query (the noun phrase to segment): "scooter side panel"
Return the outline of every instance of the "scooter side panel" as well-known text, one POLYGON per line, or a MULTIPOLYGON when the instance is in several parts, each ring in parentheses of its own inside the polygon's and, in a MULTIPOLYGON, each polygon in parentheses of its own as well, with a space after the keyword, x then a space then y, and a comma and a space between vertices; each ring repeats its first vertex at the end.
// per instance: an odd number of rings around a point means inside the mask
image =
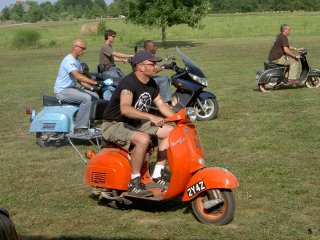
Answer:
POLYGON ((131 176, 131 169, 128 154, 121 150, 116 148, 109 148, 104 150, 99 154, 98 154, 89 160, 85 170, 84 179, 84 183, 91 186, 97 187, 114 189, 127 191, 131 176))
POLYGON ((31 123, 30 130, 30 132, 70 132, 71 128, 72 130, 74 126, 74 121, 73 119, 75 114, 78 109, 78 107, 69 105, 71 106, 52 106, 44 107, 43 110, 38 113, 35 117, 31 123))
POLYGON ((260 76, 258 80, 258 84, 263 83, 275 82, 275 84, 284 73, 285 69, 284 67, 280 67, 282 68, 270 69, 269 69, 263 72, 260 76))
POLYGON ((226 169, 218 167, 214 167, 210 168, 206 168, 202 169, 195 174, 190 180, 186 188, 181 201, 189 201, 193 199, 200 193, 207 190, 212 189, 228 189, 237 188, 239 185, 237 178, 229 171, 226 169))
POLYGON ((179 78, 178 77, 177 82, 178 88, 181 89, 186 90, 184 91, 196 92, 202 89, 203 88, 205 88, 202 85, 196 82, 191 80, 187 80, 179 78))

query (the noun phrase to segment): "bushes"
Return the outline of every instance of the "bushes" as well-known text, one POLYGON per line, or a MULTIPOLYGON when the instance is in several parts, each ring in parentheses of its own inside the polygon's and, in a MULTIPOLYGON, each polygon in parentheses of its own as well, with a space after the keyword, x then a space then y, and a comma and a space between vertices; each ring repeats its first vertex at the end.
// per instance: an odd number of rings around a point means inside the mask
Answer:
POLYGON ((106 25, 105 21, 100 21, 98 25, 97 34, 100 35, 104 35, 104 33, 105 33, 107 29, 106 30, 106 25))
POLYGON ((34 30, 26 29, 22 30, 18 30, 15 35, 11 44, 13 48, 17 48, 20 49, 24 48, 37 47, 39 46, 39 42, 41 37, 40 33, 34 30))

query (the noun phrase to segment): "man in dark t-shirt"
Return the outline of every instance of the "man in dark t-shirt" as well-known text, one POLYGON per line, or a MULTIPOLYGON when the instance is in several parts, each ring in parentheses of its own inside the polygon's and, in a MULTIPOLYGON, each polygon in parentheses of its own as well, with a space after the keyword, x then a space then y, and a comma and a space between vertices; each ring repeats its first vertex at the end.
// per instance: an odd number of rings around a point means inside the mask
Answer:
POLYGON ((288 80, 289 83, 298 83, 297 76, 298 68, 299 64, 298 59, 302 57, 299 54, 295 55, 296 54, 292 53, 290 49, 292 49, 298 51, 304 48, 296 48, 289 45, 288 36, 289 35, 291 31, 290 26, 286 24, 282 24, 280 28, 281 33, 280 33, 272 43, 272 47, 269 53, 268 60, 274 63, 279 64, 286 65, 290 65, 288 80))
POLYGON ((166 161, 166 151, 169 146, 168 137, 173 127, 164 123, 163 118, 149 113, 150 106, 153 102, 158 108, 163 116, 168 117, 175 113, 164 101, 160 95, 156 84, 153 78, 156 75, 157 63, 162 60, 146 50, 140 50, 132 57, 133 72, 123 78, 113 94, 107 107, 104 113, 104 122, 101 129, 103 137, 106 141, 112 142, 123 148, 128 150, 131 144, 133 147, 130 153, 131 157, 131 179, 128 190, 128 193, 141 196, 152 196, 152 192, 146 189, 141 183, 140 172, 150 140, 150 134, 154 134, 161 140, 158 151, 158 158, 152 175, 153 181, 149 187, 163 188, 167 186, 163 173, 166 161))

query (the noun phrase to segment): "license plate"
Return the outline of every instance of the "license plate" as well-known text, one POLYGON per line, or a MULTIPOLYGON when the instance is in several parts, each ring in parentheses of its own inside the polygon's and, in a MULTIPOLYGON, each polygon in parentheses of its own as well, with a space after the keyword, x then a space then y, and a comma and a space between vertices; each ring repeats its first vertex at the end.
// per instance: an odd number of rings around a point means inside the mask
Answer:
POLYGON ((206 187, 204 181, 199 181, 199 182, 193 185, 186 190, 188 194, 189 197, 191 197, 199 192, 200 192, 206 189, 206 187))

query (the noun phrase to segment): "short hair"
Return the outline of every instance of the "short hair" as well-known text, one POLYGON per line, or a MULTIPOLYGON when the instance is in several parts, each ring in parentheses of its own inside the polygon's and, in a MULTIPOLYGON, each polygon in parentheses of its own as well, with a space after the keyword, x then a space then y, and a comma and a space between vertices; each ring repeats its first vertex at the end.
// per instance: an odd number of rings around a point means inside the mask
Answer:
POLYGON ((144 43, 144 49, 148 49, 148 46, 153 45, 155 45, 155 42, 151 40, 146 40, 144 43))
POLYGON ((118 34, 114 31, 110 29, 108 29, 105 33, 104 35, 105 39, 106 40, 107 40, 109 36, 115 35, 118 34))
POLYGON ((287 24, 282 24, 280 27, 280 31, 281 33, 288 27, 290 26, 287 24))

